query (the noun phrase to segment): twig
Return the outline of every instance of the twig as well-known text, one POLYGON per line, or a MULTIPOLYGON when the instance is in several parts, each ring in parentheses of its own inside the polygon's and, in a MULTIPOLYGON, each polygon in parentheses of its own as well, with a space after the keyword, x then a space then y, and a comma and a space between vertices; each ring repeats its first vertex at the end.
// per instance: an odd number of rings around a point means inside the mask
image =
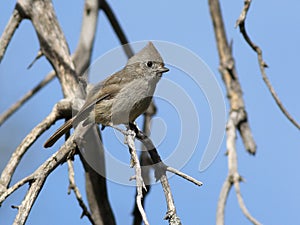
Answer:
POLYGON ((24 184, 29 183, 33 181, 33 176, 31 175, 28 176, 22 179, 15 184, 9 188, 2 192, 2 194, 0 194, 0 207, 1 205, 5 200, 8 197, 17 190, 24 185, 24 184))
POLYGON ((27 68, 28 69, 30 69, 38 59, 42 57, 43 55, 42 51, 39 50, 36 57, 34 59, 29 65, 27 68))
POLYGON ((67 162, 68 166, 69 180, 69 184, 68 193, 69 195, 72 189, 74 193, 77 200, 79 204, 82 209, 82 214, 80 218, 83 218, 83 216, 87 216, 87 217, 91 223, 91 224, 95 225, 96 224, 93 219, 89 211, 82 198, 82 196, 75 182, 75 176, 73 163, 71 159, 68 159, 67 162))
POLYGON ((52 71, 39 83, 32 89, 26 93, 23 97, 16 102, 5 112, 1 115, 0 116, 0 126, 14 113, 27 101, 33 96, 46 85, 55 78, 55 73, 56 72, 52 71))
POLYGON ((142 142, 146 148, 149 154, 152 161, 152 166, 154 167, 155 171, 155 175, 156 179, 160 179, 162 175, 165 175, 165 172, 168 171, 173 173, 199 186, 201 186, 203 182, 198 181, 194 178, 177 170, 176 169, 166 165, 163 163, 157 150, 150 138, 141 131, 133 124, 131 124, 131 129, 135 132, 136 136, 136 138, 142 142))
POLYGON ((236 123, 238 120, 237 118, 238 114, 234 112, 232 112, 229 117, 226 129, 227 139, 226 148, 227 146, 228 160, 228 165, 229 171, 228 178, 227 178, 231 185, 234 185, 238 199, 239 205, 241 209, 244 214, 252 223, 256 225, 260 225, 260 223, 252 216, 251 215, 247 209, 242 198, 239 186, 239 182, 242 181, 242 177, 240 176, 238 172, 238 168, 236 146, 236 123))
POLYGON ((239 176, 237 170, 237 165, 236 144, 236 129, 235 124, 236 118, 233 118, 233 114, 238 115, 234 112, 232 112, 229 117, 227 123, 226 132, 227 136, 226 143, 227 150, 228 164, 228 174, 226 179, 225 180, 219 196, 217 212, 216 217, 216 224, 219 225, 224 225, 225 221, 224 218, 225 218, 224 214, 226 205, 226 202, 228 198, 230 189, 231 189, 234 182, 234 177, 239 176))
POLYGON ((9 21, 5 28, 5 29, 0 39, 0 64, 2 60, 6 50, 12 38, 14 33, 18 27, 21 21, 22 21, 22 17, 17 8, 18 7, 16 7, 13 12, 12 16, 11 16, 9 21))
POLYGON ((240 207, 243 213, 248 219, 250 221, 255 225, 261 225, 261 223, 254 218, 250 213, 247 208, 245 204, 241 194, 239 181, 235 181, 237 182, 234 182, 234 185, 238 201, 240 207))
POLYGON ((262 77, 272 96, 278 106, 282 112, 286 117, 296 128, 300 129, 300 124, 295 120, 284 106, 282 102, 279 98, 268 77, 265 71, 265 68, 268 67, 264 60, 263 61, 262 51, 260 47, 253 42, 252 41, 247 32, 246 29, 245 23, 247 14, 251 4, 251 0, 244 0, 244 6, 239 18, 236 22, 236 27, 239 26, 239 29, 243 36, 245 40, 248 44, 257 54, 258 61, 262 77))
POLYGON ((168 210, 164 219, 168 220, 169 224, 170 225, 181 225, 181 223, 180 219, 177 215, 176 209, 172 194, 168 180, 166 175, 165 174, 161 176, 160 181, 164 192, 167 205, 167 210, 168 210))
POLYGON ((144 225, 149 225, 149 223, 145 212, 143 208, 142 202, 143 194, 143 188, 146 188, 142 177, 141 168, 139 160, 137 155, 135 146, 134 142, 135 132, 131 131, 133 132, 128 132, 130 133, 126 135, 126 142, 131 151, 130 150, 132 160, 134 165, 135 171, 135 176, 137 193, 136 198, 136 203, 142 217, 143 221, 146 224, 144 225))
POLYGON ((203 183, 188 175, 176 169, 169 166, 167 166, 166 170, 175 174, 195 184, 198 186, 202 186, 203 184, 203 183))
POLYGON ((226 204, 230 190, 232 186, 231 182, 229 181, 228 177, 227 177, 224 182, 219 195, 219 199, 217 204, 216 221, 216 225, 224 225, 225 219, 225 210, 226 204))
POLYGON ((226 129, 227 139, 226 143, 228 160, 228 174, 225 180, 219 196, 217 212, 216 217, 216 225, 224 225, 224 212, 230 189, 234 186, 236 191, 237 196, 239 205, 244 215, 255 225, 261 225, 250 213, 246 207, 241 194, 239 183, 242 179, 238 172, 238 168, 236 148, 236 124, 237 118, 236 118, 238 114, 236 112, 232 112, 229 117, 226 129))

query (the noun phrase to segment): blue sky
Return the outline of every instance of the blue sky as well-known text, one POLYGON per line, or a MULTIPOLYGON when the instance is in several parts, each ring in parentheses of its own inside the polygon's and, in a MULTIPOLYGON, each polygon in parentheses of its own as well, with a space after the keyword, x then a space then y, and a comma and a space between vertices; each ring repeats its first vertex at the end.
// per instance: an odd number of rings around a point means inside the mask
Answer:
MULTIPOLYGON (((249 210, 261 223, 274 225, 287 224, 300 224, 299 215, 300 155, 299 131, 282 115, 262 80, 255 55, 247 45, 234 25, 243 6, 243 1, 228 2, 222 1, 222 7, 228 39, 233 41, 233 54, 236 60, 236 65, 243 91, 251 128, 258 147, 256 157, 248 156, 238 136, 237 143, 240 174, 245 178, 246 182, 241 184, 242 194, 249 210)), ((129 2, 113 0, 109 2, 121 23, 130 41, 151 40, 161 40, 175 43, 185 47, 201 57, 214 74, 225 95, 224 86, 218 72, 219 63, 213 31, 208 8, 207 1, 189 1, 189 5, 181 2, 158 1, 144 2, 135 0, 129 2)), ((248 31, 253 40, 263 49, 264 58, 269 66, 267 73, 280 98, 293 116, 300 122, 299 88, 300 78, 297 74, 300 46, 299 17, 300 1, 293 0, 287 3, 280 1, 253 1, 247 20, 248 31)), ((216 207, 220 189, 227 174, 227 159, 224 154, 226 150, 224 141, 217 157, 207 170, 199 172, 199 164, 210 130, 210 115, 205 97, 199 90, 193 91, 193 84, 175 70, 168 72, 168 79, 181 84, 191 95, 198 112, 201 129, 199 142, 193 155, 182 170, 202 181, 204 185, 200 188, 176 176, 171 178, 170 182, 178 212, 183 224, 214 224, 216 207)), ((0 112, 4 112, 8 107, 42 79, 51 69, 50 64, 42 57, 30 70, 26 69, 36 55, 39 48, 36 35, 29 21, 23 21, 14 36, 0 65, 0 112)), ((90 224, 86 218, 80 219, 81 210, 73 194, 67 196, 68 180, 66 165, 62 165, 50 175, 32 210, 27 224, 90 224)), ((53 106, 62 96, 59 84, 55 79, 0 127, 0 170, 4 168, 5 164, 14 150, 29 131, 49 113, 53 106)), ((72 7, 64 1, 54 1, 53 3, 61 26, 64 32, 71 51, 75 50, 80 30, 83 1, 72 1, 72 7)), ((108 182, 109 196, 118 224, 132 224, 131 210, 133 206, 135 189, 129 186, 108 182)), ((161 124, 166 124, 166 137, 157 148, 163 157, 167 157, 174 146, 172 139, 178 138, 176 127, 178 116, 174 110, 162 101, 156 99, 159 110, 152 126, 158 130, 161 124)), ((47 150, 43 149, 42 144, 46 139, 62 122, 60 121, 42 136, 25 156, 13 179, 13 183, 32 172, 60 146, 61 141, 54 148, 47 150)), ((93 56, 93 60, 119 45, 118 41, 103 13, 100 14, 93 56)), ((151 224, 168 224, 162 220, 166 211, 164 196, 160 184, 155 184, 146 200, 146 210, 151 224)), ((0 225, 11 224, 17 211, 9 206, 20 204, 27 186, 22 188, 4 202, 0 210, 0 225)), ((130 163, 127 148, 107 129, 103 133, 105 146, 125 163, 130 163)), ((239 209, 234 191, 232 191, 227 203, 226 214, 226 224, 251 224, 244 217, 239 209)), ((0 31, 2 32, 11 14, 15 3, 11 1, 0 6, 0 31)), ((76 182, 84 194, 84 178, 80 161, 76 157, 75 164, 76 182)))

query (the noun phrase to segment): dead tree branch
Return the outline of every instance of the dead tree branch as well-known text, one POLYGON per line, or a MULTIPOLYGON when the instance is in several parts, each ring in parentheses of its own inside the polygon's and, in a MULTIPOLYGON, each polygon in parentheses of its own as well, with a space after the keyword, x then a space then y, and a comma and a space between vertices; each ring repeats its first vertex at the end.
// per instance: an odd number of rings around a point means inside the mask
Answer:
POLYGON ((235 63, 231 51, 231 47, 228 43, 226 36, 223 20, 221 15, 221 11, 218 0, 209 0, 209 4, 211 16, 214 28, 216 40, 220 61, 220 65, 219 69, 223 80, 226 87, 227 94, 230 104, 230 110, 238 112, 239 116, 238 115, 239 121, 237 127, 242 139, 246 150, 251 154, 255 154, 256 150, 256 145, 252 135, 248 121, 248 117, 245 108, 245 104, 242 95, 242 91, 241 86, 238 79, 238 75, 235 68, 235 63))
POLYGON ((160 181, 164 192, 167 205, 167 212, 164 218, 166 220, 168 220, 169 224, 170 225, 182 225, 181 221, 177 214, 175 205, 170 187, 168 180, 166 175, 165 174, 161 176, 160 181))
POLYGON ((0 204, 10 195, 15 191, 22 186, 27 183, 30 185, 28 190, 23 201, 22 201, 21 205, 17 206, 18 211, 17 215, 13 224, 15 225, 20 224, 25 224, 32 207, 44 184, 47 178, 56 167, 65 162, 70 155, 70 150, 77 148, 72 138, 63 145, 60 150, 55 153, 47 160, 35 171, 30 175, 18 182, 14 185, 3 192, 0 196, 0 204))
MULTIPOLYGON (((80 83, 84 91, 87 84, 88 69, 90 65, 95 36, 96 34, 99 11, 103 2, 102 0, 86 0, 84 8, 79 42, 75 51, 73 59, 79 79, 80 83)), ((110 205, 107 192, 106 179, 94 170, 84 159, 80 153, 80 158, 85 171, 86 193, 91 214, 94 222, 98 225, 114 225, 116 224, 113 212, 110 205)), ((105 164, 103 146, 99 141, 101 137, 98 127, 94 126, 86 132, 90 141, 86 147, 89 149, 96 148, 100 151, 99 162, 98 162, 103 174, 105 174, 105 164)))
POLYGON ((260 225, 260 223, 251 215, 246 206, 242 197, 240 189, 240 183, 243 179, 238 172, 238 164, 236 148, 236 122, 238 121, 237 116, 238 116, 236 112, 232 112, 229 116, 226 129, 227 139, 226 143, 228 160, 228 174, 226 179, 221 190, 219 197, 218 205, 217 209, 216 222, 217 225, 223 225, 225 216, 224 215, 226 204, 231 188, 234 187, 235 189, 239 205, 242 211, 249 221, 256 225, 260 225))
MULTIPOLYGON (((58 112, 55 107, 53 112, 28 135, 16 150, 1 176, 1 193, 5 192, 9 185, 12 176, 19 162, 27 150, 38 137, 41 134, 59 119, 71 116, 71 103, 75 97, 82 98, 84 95, 78 81, 82 79, 77 79, 77 74, 83 74, 89 65, 95 32, 99 6, 98 1, 92 0, 87 0, 85 7, 82 32, 86 35, 90 31, 92 31, 88 37, 82 35, 73 58, 70 57, 65 39, 57 21, 50 1, 24 1, 20 0, 16 6, 17 12, 22 12, 22 18, 30 19, 36 30, 40 43, 40 48, 42 52, 54 67, 55 72, 61 83, 63 91, 68 103, 68 110, 58 112), (77 64, 75 69, 72 60, 77 64)), ((101 200, 96 204, 100 205, 97 210, 93 210, 93 218, 97 219, 103 205, 110 207, 109 203, 105 205, 103 202, 108 202, 102 196, 101 200)), ((29 189, 24 199, 24 204, 33 204, 39 192, 29 198, 31 189, 29 189)), ((101 182, 91 182, 91 184, 98 186, 106 182, 105 179, 97 179, 101 182)), ((30 97, 30 94, 24 97, 21 104, 15 106, 14 111, 30 97)), ((41 190, 44 180, 35 184, 37 189, 41 190)), ((97 220, 98 224, 109 224, 114 225, 116 222, 107 223, 97 220)), ((111 209, 109 214, 106 210, 106 217, 113 217, 111 209)), ((24 215, 28 216, 31 207, 28 207, 24 215)), ((95 187, 91 186, 90 192, 97 192, 95 187)), ((95 132, 95 138, 99 139, 99 133, 95 132)), ((26 221, 19 222, 22 224, 26 221)), ((48 75, 48 76, 52 77, 54 75, 48 75)), ((14 112, 11 109, 10 113, 14 112)))
POLYGON ((203 183, 188 175, 172 167, 168 166, 166 168, 167 171, 177 175, 190 182, 193 183, 198 186, 202 186, 203 184, 203 183))
POLYGON ((165 195, 167 206, 167 212, 165 218, 169 221, 169 225, 180 225, 181 223, 180 218, 177 216, 176 209, 172 194, 168 180, 166 175, 166 171, 172 172, 180 176, 189 181, 195 181, 195 182, 198 186, 202 186, 202 182, 198 181, 195 179, 181 172, 179 173, 178 174, 177 170, 164 164, 160 157, 160 156, 156 148, 150 138, 138 129, 134 124, 130 124, 130 130, 134 131, 135 134, 137 139, 142 142, 146 149, 151 159, 153 168, 155 169, 155 178, 160 180, 165 195))
POLYGON ((23 18, 21 15, 21 14, 18 9, 18 7, 16 7, 13 12, 11 17, 7 25, 6 26, 4 31, 1 36, 0 41, 0 64, 2 60, 6 50, 16 30, 21 22, 23 18))
POLYGON ((27 135, 16 149, 12 155, 6 166, 2 172, 0 179, 0 195, 8 188, 13 175, 23 156, 27 151, 32 144, 36 141, 38 137, 52 125, 57 120, 64 114, 72 112, 71 111, 71 103, 65 100, 56 104, 53 109, 51 113, 27 135))
POLYGON ((230 111, 226 129, 227 139, 226 144, 228 156, 228 175, 221 190, 217 208, 216 219, 216 225, 224 225, 224 214, 226 203, 231 187, 235 185, 237 195, 240 207, 247 218, 254 224, 259 224, 249 213, 240 195, 239 182, 241 181, 241 177, 238 172, 237 167, 236 138, 236 132, 239 131, 245 147, 250 154, 255 154, 256 150, 256 145, 253 138, 248 121, 248 119, 242 94, 242 89, 240 85, 235 67, 235 62, 232 55, 231 48, 227 41, 225 29, 221 12, 220 4, 218 0, 208 0, 209 6, 215 34, 218 51, 220 62, 219 70, 225 84, 228 98, 230 103, 230 111))
MULTIPOLYGON (((94 128, 87 130, 75 129, 74 134, 69 137, 62 147, 47 160, 34 172, 10 187, 11 179, 20 161, 26 152, 39 136, 59 119, 71 116, 73 104, 76 99, 85 97, 86 77, 86 72, 90 63, 98 16, 98 10, 103 9, 114 29, 122 44, 127 44, 127 39, 113 12, 105 0, 86 0, 85 5, 80 40, 73 57, 70 56, 69 49, 63 33, 60 27, 50 0, 19 0, 16 5, 14 13, 0 39, 0 62, 3 57, 13 35, 23 18, 31 21, 38 37, 41 54, 45 56, 52 66, 55 72, 51 72, 45 79, 5 113, 0 122, 4 121, 14 112, 53 78, 55 74, 59 79, 64 97, 59 103, 55 105, 51 113, 27 135, 15 151, 1 175, 0 182, 0 204, 9 196, 22 186, 28 183, 29 187, 21 204, 17 206, 18 212, 14 224, 24 224, 47 178, 56 167, 75 155, 78 144, 74 141, 77 134, 88 133, 94 137, 88 140, 100 140, 99 130, 94 128)), ((83 210, 83 214, 87 216, 92 224, 116 225, 114 219, 107 196, 106 180, 98 174, 85 162, 81 154, 80 155, 86 174, 86 187, 90 210, 90 214, 82 200, 81 195, 75 183, 72 162, 68 161, 69 169, 70 188, 73 189, 79 203, 83 210)), ((145 146, 151 158, 155 171, 156 178, 160 179, 165 194, 168 211, 166 217, 170 225, 181 224, 180 220, 176 213, 176 209, 166 174, 166 171, 170 171, 200 186, 202 183, 177 170, 163 164, 158 153, 151 140, 140 132, 136 132, 137 136, 145 146)), ((133 136, 127 135, 127 141, 130 148, 136 171, 137 193, 136 202, 145 224, 149 224, 142 204, 144 186, 141 167, 134 147, 133 136)), ((133 53, 129 45, 124 45, 124 49, 129 58, 133 53)), ((101 164, 105 171, 104 155, 101 164)))
MULTIPOLYGON (((94 162, 87 162, 82 152, 80 152, 80 158, 84 168, 85 174, 85 178, 86 194, 88 201, 89 206, 93 219, 97 225, 115 225, 116 223, 114 216, 108 197, 108 192, 107 188, 106 179, 104 175, 106 174, 104 148, 102 144, 101 138, 95 139, 95 133, 100 133, 98 126, 94 125, 92 128, 85 131, 80 131, 79 133, 84 135, 83 143, 82 145, 77 139, 77 146, 82 146, 83 144, 84 148, 92 151, 96 151, 97 155, 93 155, 97 160, 94 162), (93 167, 93 166, 99 168, 96 172, 93 167), (86 143, 84 140, 90 140, 86 143), (97 165, 93 165, 93 163, 97 163, 97 165)), ((75 131, 79 129, 78 126, 75 131)))
POLYGON ((26 18, 30 19, 34 27, 38 37, 40 44, 40 49, 45 56, 51 64, 56 72, 56 74, 59 79, 60 80, 64 95, 69 98, 79 97, 83 98, 83 94, 80 88, 77 77, 74 64, 69 53, 69 49, 67 44, 63 33, 58 23, 51 1, 31 1, 19 0, 17 4, 20 9, 26 18))
POLYGON ((68 194, 72 193, 71 192, 72 189, 74 193, 77 200, 79 204, 82 209, 82 213, 81 218, 83 218, 83 216, 87 216, 92 225, 95 225, 95 223, 89 211, 82 198, 82 196, 79 189, 76 184, 75 179, 75 175, 73 163, 71 158, 67 160, 68 166, 69 179, 69 183, 68 194))
MULTIPOLYGON (((140 160, 142 172, 142 177, 144 181, 146 186, 146 191, 144 188, 143 191, 143 197, 142 202, 143 208, 146 196, 150 193, 151 188, 150 179, 150 170, 151 160, 144 145, 142 145, 142 151, 140 155, 140 160)), ((145 113, 144 112, 143 131, 148 137, 150 133, 151 120, 153 116, 156 112, 156 107, 153 101, 152 102, 145 113)), ((137 204, 135 204, 132 213, 133 217, 134 215, 133 225, 139 225, 142 223, 142 219, 141 215, 137 206, 137 204)), ((138 193, 136 191, 136 197, 138 193)))
POLYGON ((149 225, 149 223, 145 212, 142 203, 143 193, 143 189, 146 189, 146 187, 144 183, 142 175, 142 171, 141 167, 137 154, 135 146, 134 141, 135 134, 134 131, 128 130, 131 131, 127 136, 126 134, 126 142, 130 150, 131 157, 135 171, 136 188, 137 192, 136 199, 136 204, 138 208, 143 221, 145 225, 149 225))
POLYGON ((261 48, 252 41, 248 34, 246 30, 245 21, 246 23, 246 17, 251 4, 251 0, 244 0, 244 7, 240 15, 240 16, 236 22, 236 27, 239 26, 239 29, 248 45, 256 52, 259 66, 261 73, 262 77, 272 96, 278 106, 282 112, 286 117, 296 128, 300 129, 300 125, 292 116, 288 111, 279 98, 267 75, 265 69, 266 68, 268 67, 263 58, 261 48))

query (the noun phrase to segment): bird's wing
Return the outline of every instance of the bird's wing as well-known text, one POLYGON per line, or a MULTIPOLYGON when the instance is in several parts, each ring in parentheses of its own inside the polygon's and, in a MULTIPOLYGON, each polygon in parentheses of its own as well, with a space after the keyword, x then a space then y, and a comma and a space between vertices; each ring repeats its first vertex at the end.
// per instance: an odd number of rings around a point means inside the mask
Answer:
POLYGON ((136 71, 129 71, 126 69, 124 69, 118 72, 117 72, 103 81, 99 83, 89 92, 85 102, 81 109, 76 116, 76 117, 75 121, 78 123, 86 118, 91 111, 94 105, 105 99, 109 99, 114 97, 121 90, 125 83, 129 83, 132 79, 127 73, 133 73, 136 71))
POLYGON ((89 94, 85 103, 82 107, 80 111, 77 113, 76 118, 74 121, 75 124, 86 119, 89 115, 89 114, 93 109, 96 104, 104 100, 110 99, 114 97, 120 90, 121 89, 120 85, 110 85, 108 86, 102 87, 98 89, 96 86, 95 90, 90 90, 94 92, 90 94, 89 94))

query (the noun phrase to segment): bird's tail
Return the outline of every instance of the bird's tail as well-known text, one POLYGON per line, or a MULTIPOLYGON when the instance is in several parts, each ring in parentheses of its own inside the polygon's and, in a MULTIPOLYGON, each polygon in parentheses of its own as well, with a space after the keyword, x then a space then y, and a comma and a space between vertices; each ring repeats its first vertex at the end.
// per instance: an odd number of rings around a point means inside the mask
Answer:
POLYGON ((58 129, 44 144, 45 149, 46 148, 50 147, 62 136, 68 131, 72 128, 74 118, 72 118, 69 120, 58 129))

